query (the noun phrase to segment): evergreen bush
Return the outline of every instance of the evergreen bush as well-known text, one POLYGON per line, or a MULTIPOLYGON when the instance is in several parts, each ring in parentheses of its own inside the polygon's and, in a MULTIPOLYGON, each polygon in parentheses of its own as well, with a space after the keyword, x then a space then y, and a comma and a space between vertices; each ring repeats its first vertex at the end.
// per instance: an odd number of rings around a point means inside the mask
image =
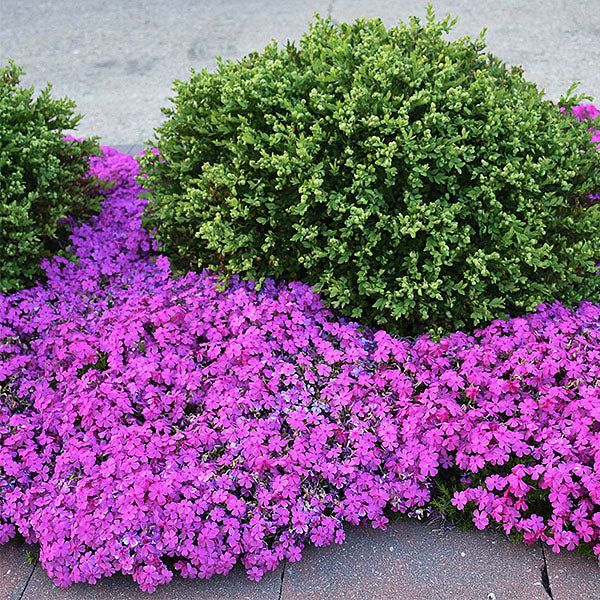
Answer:
MULTIPOLYGON (((189 81, 175 81, 174 106, 162 110, 168 118, 154 133, 159 153, 147 153, 141 162, 149 203, 143 219, 178 269, 207 268, 261 282, 267 277, 311 283, 340 314, 405 336, 425 331, 446 332, 477 326, 500 316, 521 314, 555 298, 573 306, 581 299, 600 300, 594 259, 600 256, 599 207, 590 205, 589 194, 599 187, 599 158, 584 124, 566 116, 523 76, 521 67, 508 67, 485 50, 484 31, 477 39, 444 40, 456 20, 437 21, 430 7, 424 24, 416 16, 388 31, 379 19, 336 24, 318 17, 297 48, 291 43, 280 49, 276 42, 236 63, 219 61, 217 72, 193 71, 189 81)), ((567 110, 581 100, 570 88, 559 104, 567 110)))
POLYGON ((64 138, 61 132, 75 128, 82 116, 73 114, 75 103, 68 99, 51 99, 49 85, 34 99, 34 88, 25 88, 19 83, 23 69, 10 61, 0 72, 0 292, 10 292, 20 288, 41 276, 40 261, 66 249, 72 219, 81 219, 99 210, 100 203, 93 193, 97 183, 85 178, 89 165, 89 156, 100 151, 94 139, 76 140, 64 138))

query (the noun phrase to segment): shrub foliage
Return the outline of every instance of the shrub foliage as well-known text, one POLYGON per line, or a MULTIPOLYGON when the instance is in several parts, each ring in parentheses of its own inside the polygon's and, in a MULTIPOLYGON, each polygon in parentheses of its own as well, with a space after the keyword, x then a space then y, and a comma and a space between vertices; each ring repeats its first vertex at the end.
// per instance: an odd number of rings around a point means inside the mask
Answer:
MULTIPOLYGON (((598 156, 593 151, 584 125, 566 117, 515 67, 509 68, 485 51, 483 36, 450 42, 443 39, 455 23, 448 18, 437 23, 431 9, 424 24, 417 18, 388 31, 379 19, 338 25, 317 17, 297 49, 291 42, 280 50, 276 43, 235 63, 220 61, 216 72, 193 72, 189 81, 175 81, 174 106, 163 110, 168 118, 155 132, 160 156, 147 154, 143 164, 151 191, 144 225, 155 230, 164 250, 180 268, 209 267, 260 281, 266 277, 309 282, 342 314, 399 333, 415 333, 427 329, 449 331, 532 309, 538 303, 556 298, 571 304, 582 298, 598 298, 597 283, 590 277, 598 251, 598 208, 585 210, 585 200, 598 182, 598 156)), ((571 89, 561 101, 568 108, 576 102, 571 89)))
POLYGON ((22 88, 19 80, 24 71, 10 60, 8 65, 0 70, 0 292, 13 291, 42 274, 38 264, 42 258, 51 256, 65 247, 72 220, 66 217, 81 218, 99 210, 100 204, 90 198, 91 187, 84 179, 86 173, 90 154, 99 151, 96 142, 90 139, 79 141, 62 138, 61 131, 75 128, 82 116, 73 114, 74 102, 68 99, 51 99, 49 85, 34 99, 34 88, 22 88))
POLYGON ((109 149, 90 164, 96 174, 119 182, 107 196, 101 214, 73 230, 74 263, 57 257, 45 262, 47 283, 0 300, 0 546, 19 533, 30 543, 40 543, 40 562, 55 583, 63 587, 125 572, 148 592, 173 578, 173 569, 185 577, 207 578, 229 572, 238 561, 256 581, 283 561, 297 562, 309 543, 320 546, 343 541, 347 523, 385 527, 392 515, 418 516, 435 511, 470 519, 479 529, 495 523, 529 543, 543 541, 556 551, 581 547, 600 554, 600 306, 584 302, 572 310, 556 302, 519 318, 495 321, 469 335, 459 331, 436 342, 424 335, 412 342, 337 319, 306 284, 265 282, 260 292, 235 277, 224 291, 209 271, 172 278, 169 260, 153 256, 157 248, 139 222, 144 203, 134 182, 135 160, 109 149))

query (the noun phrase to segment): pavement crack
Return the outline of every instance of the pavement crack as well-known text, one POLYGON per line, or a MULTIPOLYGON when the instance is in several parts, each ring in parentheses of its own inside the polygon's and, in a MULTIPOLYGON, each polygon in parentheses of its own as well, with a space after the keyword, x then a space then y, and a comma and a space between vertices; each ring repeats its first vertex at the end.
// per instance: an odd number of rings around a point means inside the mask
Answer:
POLYGON ((33 563, 33 566, 31 571, 25 584, 18 599, 18 600, 22 600, 29 583, 39 562, 39 557, 38 555, 33 563))
POLYGON ((278 600, 281 600, 283 591, 283 585, 285 572, 287 561, 288 560, 284 560, 283 563, 283 568, 281 576, 280 588, 278 598, 278 600))
POLYGON ((547 564, 543 542, 540 539, 540 544, 542 552, 542 555, 544 563, 540 570, 541 572, 541 583, 549 597, 553 600, 553 595, 551 589, 549 576, 548 571, 547 564))

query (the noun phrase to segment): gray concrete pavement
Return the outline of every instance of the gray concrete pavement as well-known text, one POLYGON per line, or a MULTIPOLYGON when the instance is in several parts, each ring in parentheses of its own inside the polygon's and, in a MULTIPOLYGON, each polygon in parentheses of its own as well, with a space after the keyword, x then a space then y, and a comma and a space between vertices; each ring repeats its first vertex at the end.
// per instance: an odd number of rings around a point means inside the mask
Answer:
POLYGON ((31 563, 27 558, 27 552, 31 547, 23 543, 13 541, 0 547, 0 600, 21 600, 23 591, 27 588, 29 582, 36 568, 35 562, 31 563))
POLYGON ((486 600, 491 597, 500 600, 548 600, 547 595, 541 583, 542 555, 539 546, 528 547, 511 543, 507 538, 491 532, 450 530, 441 532, 436 525, 411 520, 396 523, 385 531, 368 528, 352 528, 344 544, 320 548, 311 547, 300 562, 287 566, 282 589, 282 600, 328 600, 333 599, 356 600, 443 600, 486 600))
POLYGON ((75 584, 66 589, 59 588, 54 585, 40 565, 38 565, 33 575, 18 600, 233 600, 279 600, 283 570, 281 565, 276 571, 267 573, 260 582, 254 582, 248 578, 243 567, 237 565, 227 576, 216 575, 207 580, 175 578, 168 584, 160 586, 151 596, 141 590, 131 577, 120 574, 100 581, 93 585, 85 583, 75 584))
MULTIPOLYGON (((167 105, 173 79, 188 77, 190 68, 214 68, 216 55, 237 60, 252 50, 261 50, 273 37, 281 42, 299 38, 306 31, 315 11, 339 21, 349 21, 361 16, 381 17, 388 27, 413 14, 424 16, 426 2, 421 0, 180 0, 173 2, 162 0, 106 0, 102 2, 91 0, 0 0, 0 64, 10 57, 27 70, 25 83, 40 87, 50 80, 57 95, 72 97, 85 117, 77 130, 84 135, 99 135, 103 144, 126 145, 147 141, 163 118, 159 107, 167 105)), ((460 18, 454 34, 475 36, 487 25, 488 48, 508 63, 523 65, 528 78, 546 90, 548 97, 556 101, 574 80, 581 80, 581 91, 600 99, 600 0, 439 0, 434 3, 438 17, 450 13, 460 18)))
MULTIPOLYGON (((549 600, 540 575, 545 562, 540 546, 511 543, 502 533, 490 531, 441 531, 438 524, 408 520, 391 524, 386 532, 368 527, 348 527, 344 544, 317 548, 308 545, 300 562, 281 565, 257 583, 250 581, 239 564, 227 577, 215 576, 208 580, 186 580, 176 576, 168 585, 159 587, 151 598, 158 600, 494 600, 549 600)), ((77 584, 64 590, 54 586, 39 563, 34 568, 25 559, 25 545, 13 541, 0 549, 0 599, 5 600, 142 600, 150 596, 140 590, 129 576, 118 575, 93 585, 77 584)), ((600 570, 597 559, 565 551, 557 555, 545 552, 552 600, 600 600, 600 570)))

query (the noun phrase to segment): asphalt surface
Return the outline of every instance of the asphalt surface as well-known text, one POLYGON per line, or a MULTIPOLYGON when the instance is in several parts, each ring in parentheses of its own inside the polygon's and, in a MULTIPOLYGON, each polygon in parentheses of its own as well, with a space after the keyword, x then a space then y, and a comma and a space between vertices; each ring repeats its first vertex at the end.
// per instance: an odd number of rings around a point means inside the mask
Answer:
MULTIPOLYGON (((152 137, 153 130, 164 118, 159 108, 168 105, 173 79, 188 79, 191 67, 215 69, 215 56, 236 60, 254 50, 261 50, 272 40, 298 40, 306 30, 315 12, 338 21, 352 21, 361 16, 380 17, 389 28, 412 15, 425 16, 425 2, 420 0, 182 0, 175 2, 152 0, 107 0, 100 2, 89 0, 0 0, 0 65, 10 57, 26 69, 24 83, 41 88, 50 80, 57 96, 67 96, 76 101, 79 112, 85 115, 78 128, 80 135, 99 135, 103 144, 123 146, 142 143, 152 137)), ((544 89, 550 99, 557 100, 574 81, 581 81, 580 91, 600 100, 600 0, 438 0, 434 5, 438 18, 450 14, 459 18, 453 37, 476 36, 486 26, 488 49, 508 63, 522 65, 528 78, 544 89)))

